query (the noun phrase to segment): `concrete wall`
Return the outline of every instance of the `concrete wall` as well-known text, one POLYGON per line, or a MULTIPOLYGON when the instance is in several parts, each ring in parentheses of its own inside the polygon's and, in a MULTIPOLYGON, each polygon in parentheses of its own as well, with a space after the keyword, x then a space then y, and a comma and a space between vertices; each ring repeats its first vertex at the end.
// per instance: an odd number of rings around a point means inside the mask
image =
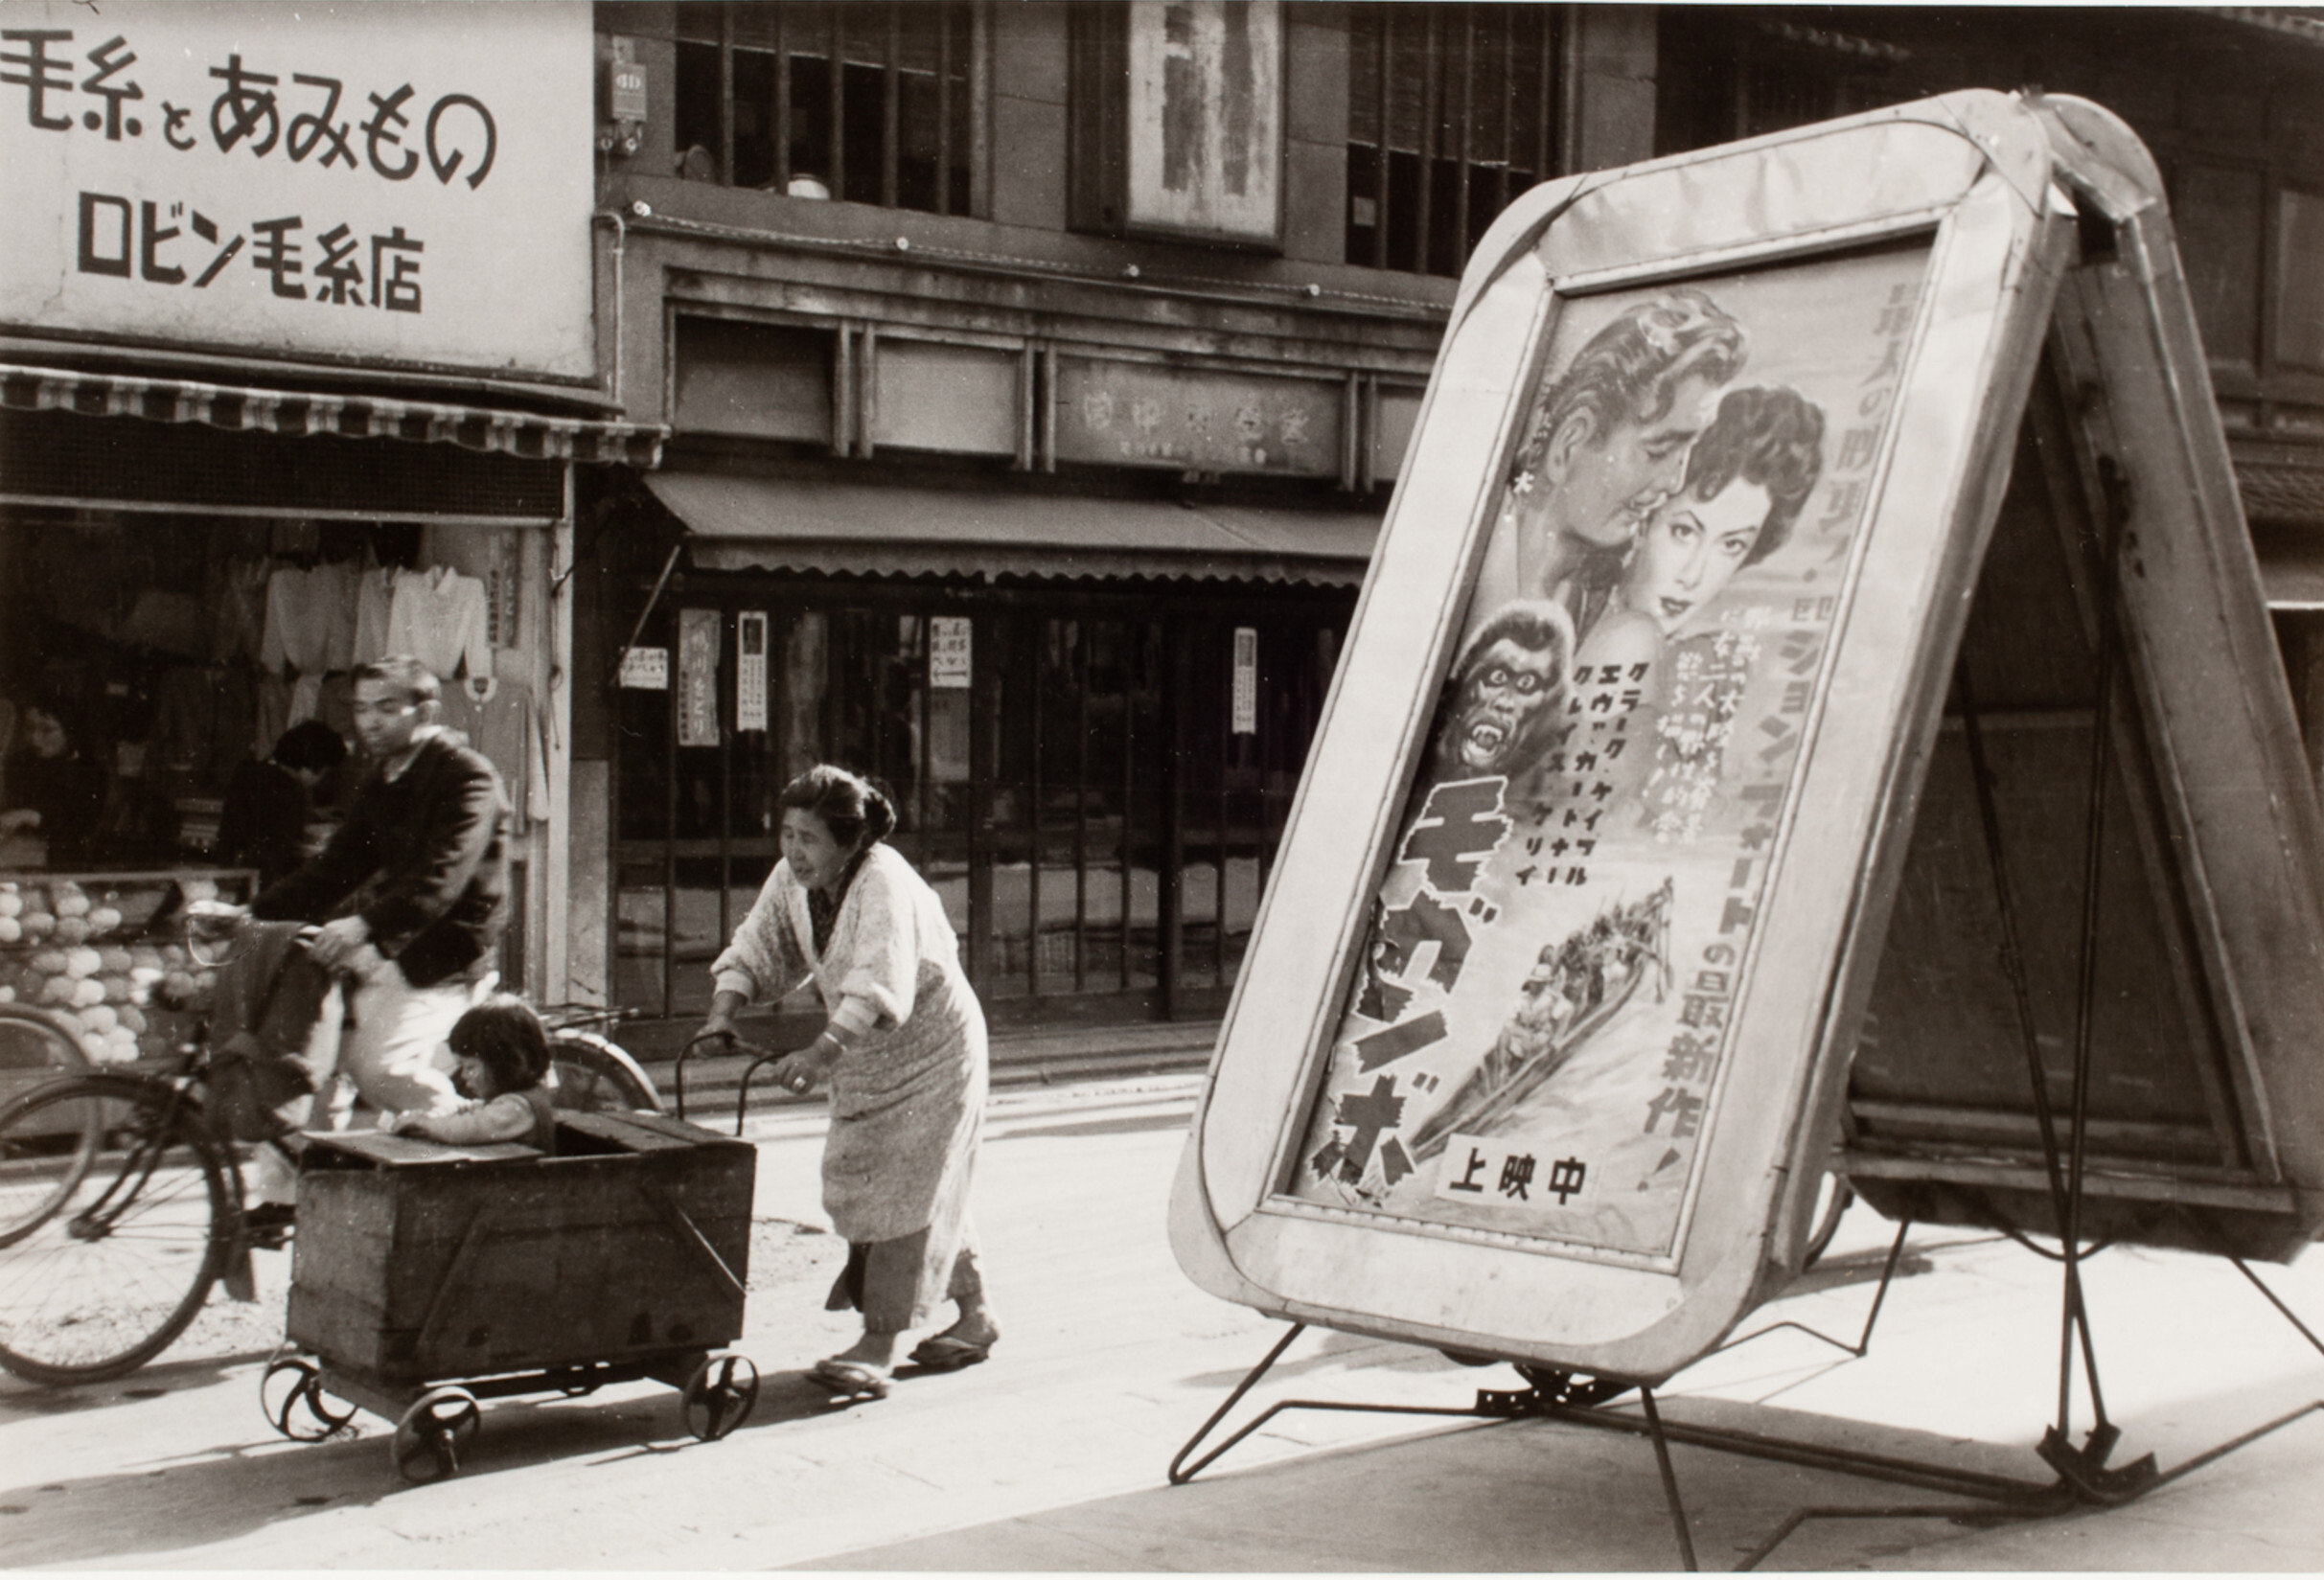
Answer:
POLYGON ((1612 168, 1653 156, 1657 57, 1657 7, 1580 4, 1568 7, 1568 83, 1575 92, 1568 109, 1567 172, 1612 168))
POLYGON ((1348 42, 1344 6, 1295 3, 1284 8, 1286 24, 1284 200, 1284 253, 1287 259, 1340 263, 1346 244, 1348 42))
POLYGON ((1068 7, 1059 0, 1005 0, 992 11, 990 218, 998 223, 1061 231, 1067 227, 1068 75, 1068 7))

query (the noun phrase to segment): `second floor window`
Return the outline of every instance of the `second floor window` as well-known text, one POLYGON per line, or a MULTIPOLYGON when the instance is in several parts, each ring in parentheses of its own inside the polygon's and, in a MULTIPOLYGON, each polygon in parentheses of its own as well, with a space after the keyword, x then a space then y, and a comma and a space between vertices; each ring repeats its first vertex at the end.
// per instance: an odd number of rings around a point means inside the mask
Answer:
POLYGON ((938 213, 970 212, 973 58, 979 46, 973 5, 950 0, 853 0, 816 4, 775 3, 686 4, 676 7, 677 94, 675 128, 681 173, 741 187, 938 213))
POLYGON ((1507 4, 1378 3, 1350 6, 1347 263, 1377 267, 1457 276, 1491 220, 1519 194, 1557 172, 1556 8, 1507 4))

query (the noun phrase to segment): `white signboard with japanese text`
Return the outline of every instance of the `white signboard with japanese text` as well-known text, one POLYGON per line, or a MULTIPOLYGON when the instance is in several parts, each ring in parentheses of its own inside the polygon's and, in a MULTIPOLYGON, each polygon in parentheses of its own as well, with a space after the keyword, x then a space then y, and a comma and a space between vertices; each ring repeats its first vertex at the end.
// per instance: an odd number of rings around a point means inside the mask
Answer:
POLYGON ((929 660, 929 684, 934 689, 967 689, 971 686, 972 667, 972 624, 968 617, 937 616, 931 619, 931 641, 929 660))
POLYGON ((664 647, 631 647, 622 653, 617 682, 624 689, 665 691, 669 688, 669 650, 664 647))
POLYGON ((763 731, 768 727, 769 678, 768 675, 770 616, 764 611, 746 611, 737 616, 738 654, 736 710, 737 732, 763 731))
POLYGON ((1281 16, 1274 0, 1134 0, 1128 16, 1128 220, 1133 227, 1273 243, 1280 235, 1282 140, 1281 16))
POLYGON ((0 9, 0 168, 7 171, 9 241, 0 250, 0 322, 13 329, 219 348, 267 355, 467 368, 568 379, 592 376, 593 44, 589 8, 564 0, 520 4, 290 3, 12 0, 0 9))
POLYGON ((1257 630, 1250 627, 1236 627, 1232 636, 1231 734, 1255 734, 1257 727, 1257 630))

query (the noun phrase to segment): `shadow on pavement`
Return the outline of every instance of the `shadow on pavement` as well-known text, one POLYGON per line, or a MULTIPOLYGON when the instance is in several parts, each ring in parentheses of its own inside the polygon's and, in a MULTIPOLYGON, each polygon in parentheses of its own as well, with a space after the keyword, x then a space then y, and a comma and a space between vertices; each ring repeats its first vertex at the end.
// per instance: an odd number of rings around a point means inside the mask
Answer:
MULTIPOLYGON (((257 1367, 244 1364, 250 1385, 248 1429, 240 1438, 156 1460, 125 1436, 119 1474, 0 1487, 0 1546, 11 1569, 51 1563, 132 1567, 142 1557, 189 1551, 331 1509, 371 1507, 426 1490, 403 1480, 391 1462, 392 1423, 365 1412, 344 1432, 317 1442, 289 1442, 273 1433, 258 1410, 257 1367)), ((462 1482, 546 1464, 562 1464, 581 1475, 643 1456, 695 1452, 715 1454, 743 1434, 844 1408, 802 1371, 765 1373, 753 1415, 725 1441, 702 1444, 687 1433, 677 1390, 648 1385, 584 1398, 514 1399, 485 1403, 479 1433, 466 1448, 458 1475, 462 1482)), ((227 1361, 152 1366, 116 1384, 49 1395, 63 1408, 91 1408, 150 1394, 151 1388, 224 1384, 230 1397, 241 1394, 227 1361)))
MULTIPOLYGON (((1165 1486, 795 1564, 796 1569, 859 1570, 1567 1571, 1673 1570, 1681 1565, 1650 1443, 1642 1437, 1543 1420, 1456 1424, 1398 1438, 1268 1461, 1297 1448, 1271 1430, 1186 1487, 1165 1486)), ((1988 1506, 1821 1471, 1680 1445, 1671 1453, 1698 1559, 1706 1569, 1730 1569, 1802 1508, 1959 1504, 1960 1516, 1855 1522, 1812 1545, 1818 1566, 1839 1568, 1990 1523, 1988 1506)), ((1960 1446, 1928 1433, 1884 1434, 1883 1452, 1943 1458, 1960 1446)), ((1769 1568, 1793 1568, 1781 1548, 1769 1568)))
POLYGON ((173 1392, 189 1392, 219 1385, 235 1369, 266 1361, 272 1347, 258 1350, 150 1363, 126 1377, 101 1384, 55 1387, 38 1385, 10 1377, 0 1382, 0 1419, 11 1413, 52 1416, 77 1413, 147 1401, 173 1392))

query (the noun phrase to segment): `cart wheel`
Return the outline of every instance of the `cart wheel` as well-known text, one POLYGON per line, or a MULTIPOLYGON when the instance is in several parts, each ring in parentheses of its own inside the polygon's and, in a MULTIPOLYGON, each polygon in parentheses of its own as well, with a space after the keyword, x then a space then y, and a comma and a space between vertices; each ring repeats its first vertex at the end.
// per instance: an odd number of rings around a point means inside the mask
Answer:
POLYGON ((316 1364, 302 1356, 274 1361, 262 1379, 262 1404, 268 1420, 279 1433, 295 1441, 322 1441, 349 1426, 357 1410, 355 1406, 332 1399, 324 1390, 316 1364))
POLYGON ((460 1451, 474 1437, 480 1427, 480 1411, 474 1397, 459 1387, 439 1387, 423 1394, 400 1418, 390 1448, 396 1468, 406 1480, 423 1484, 456 1474, 460 1451))
POLYGON ((745 1422, 753 1410, 759 1391, 759 1375, 749 1359, 733 1354, 707 1357, 692 1373, 682 1392, 683 1417, 688 1430, 698 1439, 706 1442, 720 1440, 745 1422))

